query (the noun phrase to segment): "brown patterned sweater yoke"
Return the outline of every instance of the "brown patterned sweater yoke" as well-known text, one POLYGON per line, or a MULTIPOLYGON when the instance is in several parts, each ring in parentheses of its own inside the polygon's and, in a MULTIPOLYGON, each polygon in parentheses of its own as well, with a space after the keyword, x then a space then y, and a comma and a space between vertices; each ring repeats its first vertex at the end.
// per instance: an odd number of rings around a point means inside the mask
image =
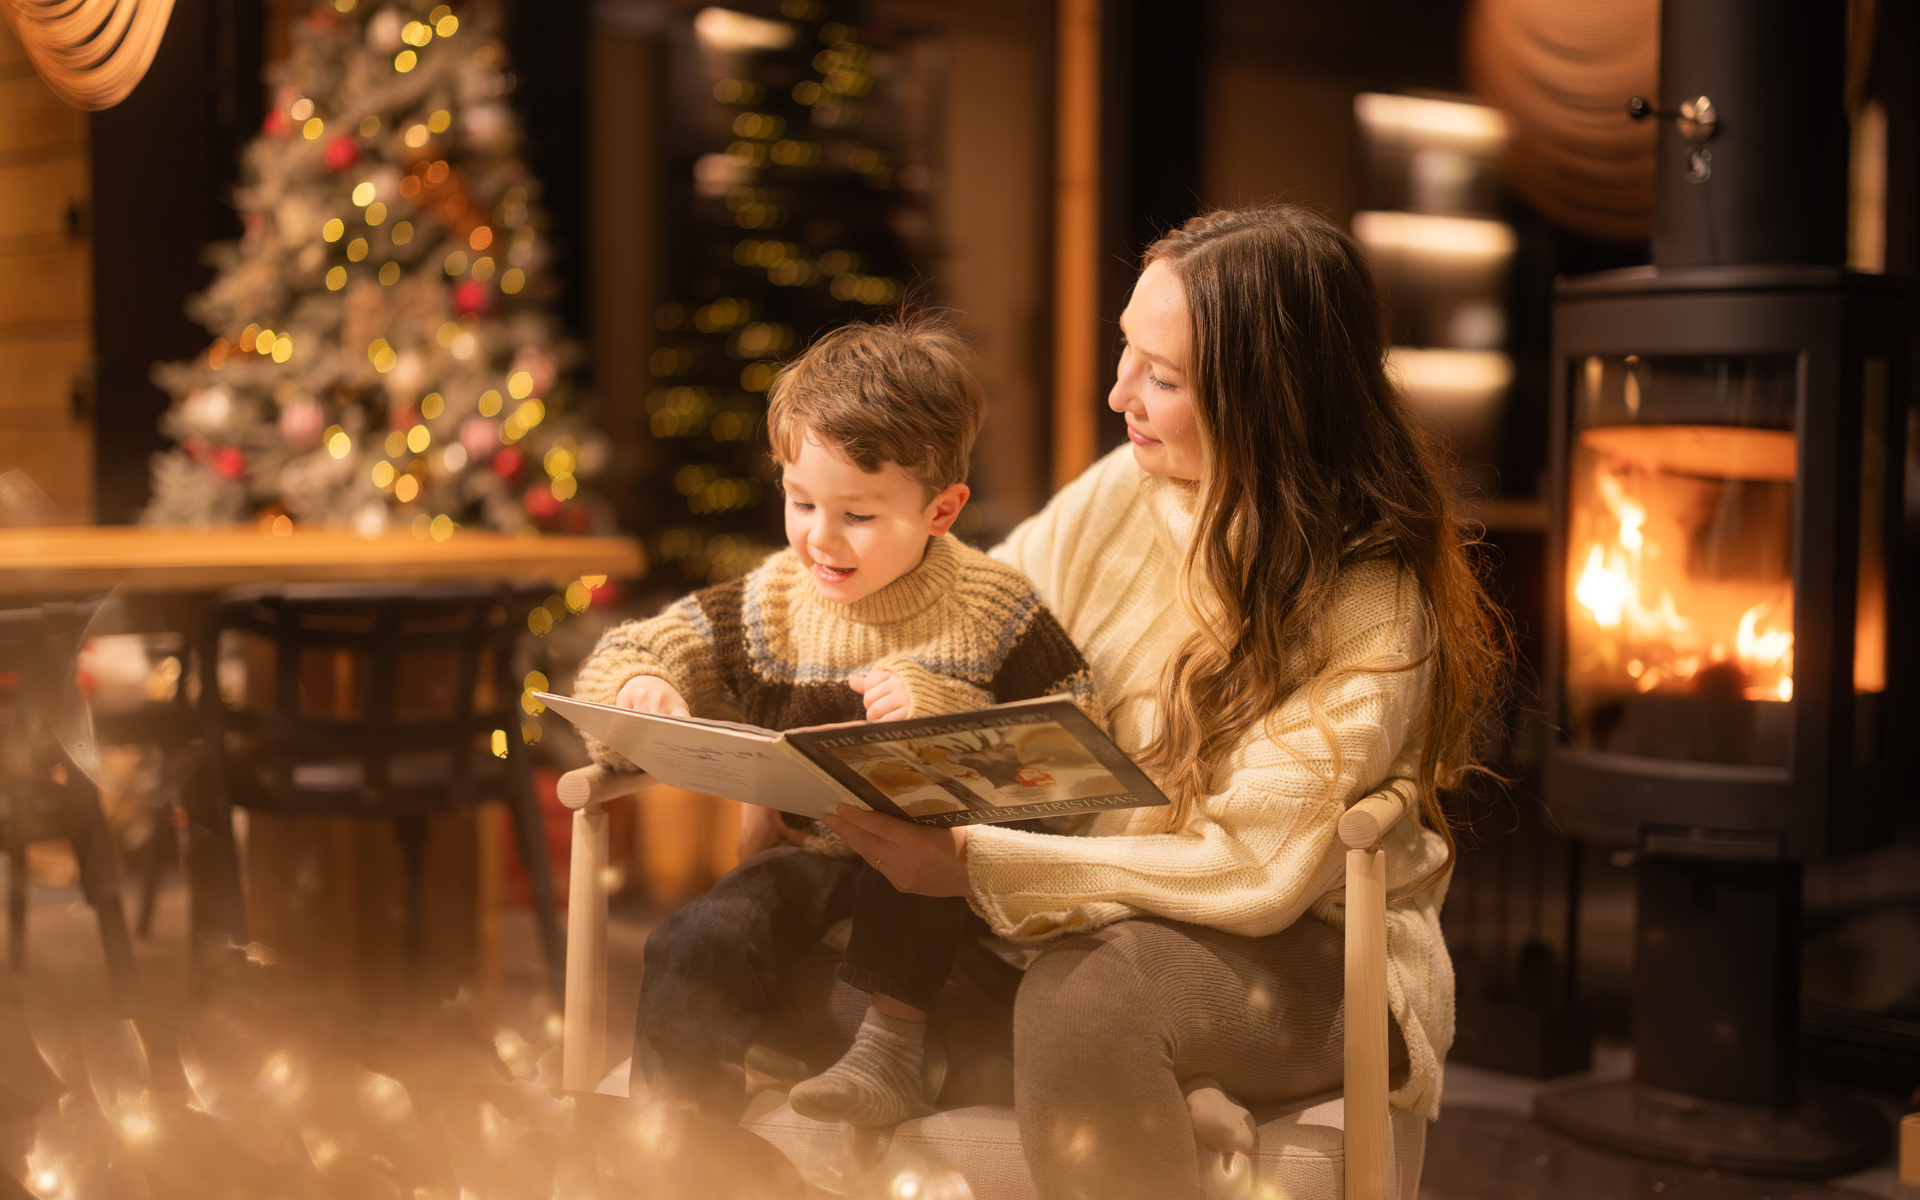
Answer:
MULTIPOLYGON (((683 694, 695 716, 742 722, 776 730, 865 718, 863 700, 846 682, 849 675, 888 669, 903 677, 911 698, 910 716, 938 715, 1053 694, 1066 694, 1105 727, 1086 662, 1023 574, 948 535, 930 540, 923 562, 913 571, 852 605, 825 600, 792 550, 780 551, 742 579, 697 591, 650 619, 626 622, 608 631, 577 673, 576 697, 612 705, 625 682, 643 674, 663 678, 683 694)), ((595 739, 586 738, 595 761, 627 771, 634 767, 595 739)))

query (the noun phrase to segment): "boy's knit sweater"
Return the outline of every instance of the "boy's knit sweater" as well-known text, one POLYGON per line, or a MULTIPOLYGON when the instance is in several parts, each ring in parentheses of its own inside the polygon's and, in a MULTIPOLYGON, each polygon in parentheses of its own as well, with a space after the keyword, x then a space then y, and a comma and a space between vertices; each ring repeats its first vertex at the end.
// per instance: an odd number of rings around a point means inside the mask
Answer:
MULTIPOLYGON (((577 673, 575 696, 611 706, 625 682, 641 674, 663 678, 681 693, 695 716, 754 724, 776 730, 865 718, 864 699, 847 684, 848 676, 886 668, 906 682, 912 717, 963 711, 1016 700, 1066 693, 1104 725, 1086 663, 1022 573, 948 536, 932 539, 920 566, 862 600, 846 605, 822 598, 805 567, 790 549, 776 554, 742 579, 695 592, 649 620, 626 622, 608 631, 577 673)), ((596 762, 621 769, 634 769, 614 751, 588 736, 588 747, 596 762)))

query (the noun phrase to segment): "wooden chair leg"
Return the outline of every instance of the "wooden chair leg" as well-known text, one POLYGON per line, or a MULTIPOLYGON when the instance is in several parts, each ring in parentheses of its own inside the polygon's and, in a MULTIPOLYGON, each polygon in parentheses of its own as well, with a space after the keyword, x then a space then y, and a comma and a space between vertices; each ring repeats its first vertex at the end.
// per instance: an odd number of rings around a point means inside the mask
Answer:
POLYGON ((74 784, 65 789, 64 801, 70 806, 74 827, 70 840, 76 853, 83 893, 96 912, 104 954, 117 998, 124 1012, 131 1013, 137 1001, 138 989, 131 942, 123 908, 118 870, 114 860, 111 837, 97 794, 90 785, 74 784))
POLYGON ((557 992, 562 989, 565 949, 559 924, 553 886, 551 865, 542 816, 534 784, 530 752, 515 731, 509 731, 508 740, 511 779, 509 805, 512 811, 517 845, 527 877, 538 928, 552 983, 557 992))
POLYGON ((27 856, 25 844, 9 837, 8 851, 8 892, 9 968, 15 974, 23 974, 26 964, 26 940, 27 856))
POLYGON ((186 870, 190 900, 191 943, 196 959, 205 946, 244 945, 250 940, 239 873, 238 852, 234 842, 231 809, 219 792, 219 784, 207 755, 203 755, 182 790, 181 803, 187 814, 186 847, 186 870))
POLYGON ((403 861, 404 954, 407 970, 417 979, 424 959, 425 939, 424 890, 425 859, 428 836, 428 821, 424 816, 405 816, 394 819, 394 828, 403 861))
POLYGON ((156 824, 141 850, 141 891, 135 932, 142 941, 150 939, 161 877, 165 870, 167 850, 174 842, 170 807, 161 810, 155 815, 156 824))

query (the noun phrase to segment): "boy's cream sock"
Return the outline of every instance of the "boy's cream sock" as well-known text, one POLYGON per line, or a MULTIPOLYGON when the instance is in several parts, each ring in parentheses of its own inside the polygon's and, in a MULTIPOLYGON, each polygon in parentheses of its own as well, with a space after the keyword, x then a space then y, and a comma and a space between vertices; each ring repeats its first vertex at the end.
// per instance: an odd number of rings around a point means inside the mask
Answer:
POLYGON ((819 1121, 837 1121, 857 1126, 891 1126, 918 1112, 922 1106, 922 1072, 926 1025, 888 1016, 870 1007, 850 1049, 827 1071, 792 1088, 788 1098, 795 1112, 819 1121))

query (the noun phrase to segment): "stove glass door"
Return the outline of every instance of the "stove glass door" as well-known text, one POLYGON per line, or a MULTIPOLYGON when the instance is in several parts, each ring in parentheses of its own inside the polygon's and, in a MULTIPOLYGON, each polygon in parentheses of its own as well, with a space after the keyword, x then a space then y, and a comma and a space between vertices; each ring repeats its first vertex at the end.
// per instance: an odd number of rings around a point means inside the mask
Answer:
POLYGON ((1669 760, 1788 766, 1793 689, 1794 603, 1792 579, 1798 361, 1795 355, 1590 356, 1572 363, 1572 444, 1569 448, 1564 729, 1574 746, 1669 760))

